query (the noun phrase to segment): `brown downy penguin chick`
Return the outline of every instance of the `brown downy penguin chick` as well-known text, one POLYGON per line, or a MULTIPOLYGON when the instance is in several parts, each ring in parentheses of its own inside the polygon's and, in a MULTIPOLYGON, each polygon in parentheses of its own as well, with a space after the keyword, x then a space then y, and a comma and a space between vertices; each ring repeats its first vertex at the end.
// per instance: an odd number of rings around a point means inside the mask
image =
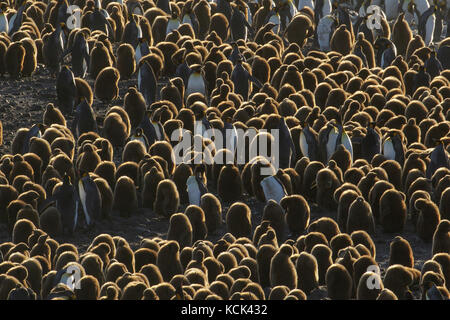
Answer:
POLYGON ((133 273, 135 272, 135 261, 134 254, 129 245, 126 241, 120 240, 119 240, 117 244, 116 252, 114 257, 118 262, 123 263, 126 267, 128 271, 128 272, 133 273))
POLYGON ((286 213, 285 218, 287 226, 290 232, 295 235, 298 235, 304 232, 308 226, 310 218, 310 209, 308 204, 306 200, 303 196, 299 195, 292 195, 290 196, 285 196, 280 202, 281 207, 285 210, 286 213))
POLYGON ((330 40, 330 46, 332 50, 337 52, 343 55, 348 55, 351 51, 353 46, 352 41, 352 35, 347 29, 345 25, 341 25, 340 27, 335 30, 330 40))
POLYGON ((231 163, 223 166, 220 172, 217 184, 217 191, 219 196, 222 201, 227 202, 235 202, 241 200, 242 194, 242 182, 241 177, 239 171, 237 167, 231 163))
POLYGON ((311 223, 308 229, 308 232, 319 232, 326 236, 327 241, 331 241, 332 238, 340 233, 339 227, 336 222, 332 219, 327 217, 323 217, 311 223))
POLYGON ((321 286, 325 284, 326 273, 329 267, 333 264, 332 257, 332 252, 330 248, 326 245, 322 244, 316 244, 311 251, 311 253, 315 258, 317 263, 318 277, 318 282, 321 286))
POLYGON ((328 297, 333 300, 348 300, 351 298, 353 285, 351 276, 347 270, 343 265, 337 264, 332 264, 328 269, 326 275, 326 284, 328 293, 328 297))
POLYGON ((313 35, 313 25, 310 18, 306 15, 302 14, 299 14, 294 16, 285 30, 284 35, 289 42, 290 43, 296 43, 301 49, 309 37, 313 35))
POLYGON ((192 226, 192 230, 193 242, 195 242, 198 240, 202 240, 206 239, 207 233, 207 228, 205 222, 205 215, 201 207, 194 205, 190 205, 185 209, 185 214, 189 219, 192 226))
POLYGON ((125 146, 123 150, 122 157, 122 163, 129 162, 129 161, 134 162, 138 164, 144 157, 147 152, 145 147, 141 141, 135 140, 130 140, 125 146))
POLYGON ((316 196, 316 201, 319 206, 324 209, 333 211, 337 209, 337 204, 335 201, 333 196, 335 191, 340 185, 340 183, 333 171, 329 170, 331 169, 324 168, 317 173, 316 180, 317 191, 316 196))
POLYGON ((117 68, 119 72, 121 78, 125 80, 129 79, 136 70, 135 51, 133 47, 130 44, 124 43, 119 46, 117 50, 117 68))
POLYGON ((404 194, 394 189, 391 189, 384 192, 379 201, 380 221, 384 231, 391 233, 398 232, 402 232, 405 226, 407 215, 407 211, 404 194))
POLYGON ((17 219, 17 221, 21 219, 26 219, 33 223, 36 229, 40 227, 39 222, 39 216, 37 211, 30 204, 26 204, 25 207, 18 211, 16 219, 17 219))
POLYGON ((177 212, 179 205, 180 199, 179 201, 179 196, 177 188, 174 182, 169 179, 165 179, 158 183, 156 194, 156 197, 153 208, 154 212, 158 215, 165 217, 169 217, 173 214, 177 212))
POLYGON ((161 171, 156 168, 158 167, 152 167, 149 172, 146 173, 144 177, 144 186, 142 192, 142 207, 145 208, 153 209, 156 197, 157 189, 158 185, 160 181, 164 180, 164 175, 161 171))
POLYGON ((309 253, 305 252, 301 252, 297 259, 296 264, 296 269, 298 277, 297 288, 302 290, 307 296, 313 290, 319 286, 319 281, 318 264, 315 256, 309 253))
POLYGON ((357 286, 356 299, 359 300, 376 300, 382 290, 384 289, 382 280, 379 274, 371 271, 364 273, 361 277, 357 286))
POLYGON ((78 300, 98 300, 100 297, 100 286, 98 280, 94 277, 90 275, 86 275, 79 280, 79 286, 76 286, 80 289, 75 289, 75 293, 78 300))
POLYGON ((413 274, 405 267, 396 263, 395 265, 390 266, 387 270, 383 281, 384 287, 390 290, 401 300, 405 299, 409 290, 409 286, 413 284, 413 274))
POLYGON ((369 204, 363 197, 359 196, 356 200, 353 201, 349 208, 348 214, 347 227, 347 232, 350 233, 357 230, 363 230, 372 235, 375 231, 375 223, 371 208, 369 204))
POLYGON ((442 252, 443 253, 449 253, 450 251, 450 221, 446 219, 440 221, 433 236, 432 249, 432 254, 434 255, 442 252))
MULTIPOLYGON (((337 214, 337 221, 340 228, 344 231, 346 231, 347 227, 348 213, 350 206, 354 200, 356 200, 360 194, 356 191, 352 189, 347 189, 341 193, 337 202, 338 203, 337 214)), ((339 192, 335 191, 335 196, 337 196, 339 192)))
POLYGON ((95 178, 94 181, 96 184, 98 189, 99 189, 101 197, 101 217, 104 218, 110 218, 111 213, 113 204, 113 199, 114 197, 113 192, 110 186, 106 180, 102 178, 95 178))
POLYGON ((167 240, 174 240, 178 242, 181 249, 192 245, 193 241, 192 242, 193 236, 192 226, 188 218, 185 214, 181 213, 175 213, 170 218, 170 223, 167 236, 167 240))
POLYGON ((81 264, 85 270, 86 274, 89 275, 94 276, 100 284, 104 284, 103 266, 103 262, 99 256, 95 254, 91 253, 87 253, 89 254, 84 255, 82 259, 81 260, 81 264))
POLYGON ((217 197, 210 193, 205 193, 201 198, 200 205, 204 212, 205 216, 205 221, 207 228, 209 234, 212 234, 218 229, 222 226, 222 207, 220 202, 217 197))
POLYGON ((238 238, 241 237, 245 237, 250 238, 251 234, 252 225, 251 220, 251 211, 249 207, 244 203, 236 202, 228 209, 226 216, 227 231, 233 235, 238 238))
POLYGON ((31 76, 35 71, 37 66, 37 48, 34 41, 30 38, 26 37, 20 41, 25 50, 25 54, 22 71, 22 76, 27 77, 31 76))
POLYGON ((146 105, 145 100, 142 94, 134 87, 130 87, 124 97, 124 103, 123 107, 125 111, 126 111, 128 115, 130 120, 131 128, 137 128, 141 123, 145 115, 146 111, 146 105))
POLYGON ((104 120, 103 127, 103 133, 105 138, 108 139, 111 144, 115 147, 122 147, 125 143, 129 136, 129 133, 127 123, 123 119, 120 114, 114 112, 110 112, 112 113, 107 114, 104 120))
POLYGON ((116 68, 112 67, 109 67, 102 69, 96 78, 94 85, 94 89, 95 97, 100 100, 104 102, 110 102, 118 98, 119 92, 118 83, 120 79, 120 73, 116 68))
POLYGON ((419 35, 417 35, 409 41, 406 52, 405 60, 409 62, 410 58, 416 50, 420 48, 425 47, 425 44, 421 36, 419 35))
POLYGON ((39 224, 41 229, 51 237, 56 237, 60 235, 61 235, 63 227, 62 225, 61 214, 55 207, 50 207, 46 209, 41 214, 39 217, 39 224))
POLYGON ((102 41, 96 41, 95 45, 90 54, 89 72, 91 79, 96 79, 102 70, 109 67, 113 65, 107 48, 102 41))
POLYGON ((343 146, 345 145, 340 144, 337 148, 336 150, 331 157, 329 161, 334 160, 339 168, 340 168, 343 174, 345 174, 347 170, 351 167, 352 163, 352 158, 350 152, 343 146))
POLYGON ((419 214, 417 222, 417 234, 423 241, 427 242, 431 241, 435 232, 440 221, 440 215, 438 207, 431 201, 425 199, 419 198, 414 204, 415 209, 419 211, 419 214))
POLYGON ((16 221, 14 225, 12 236, 12 242, 16 244, 17 244, 21 242, 27 243, 27 241, 29 237, 32 233, 35 228, 34 224, 29 220, 27 219, 21 219, 16 221))
POLYGON ((275 201, 271 199, 267 203, 263 211, 262 221, 269 221, 271 226, 276 233, 276 238, 283 242, 285 225, 283 208, 275 201))
POLYGON ((398 235, 390 244, 390 249, 389 266, 399 264, 410 268, 414 268, 414 261, 413 252, 410 245, 408 241, 398 235))
POLYGON ((23 44, 19 41, 13 42, 9 45, 5 55, 5 60, 6 70, 12 79, 17 79, 21 75, 23 68, 26 51, 23 44))
POLYGON ((407 50, 408 44, 412 38, 412 32, 408 22, 404 20, 404 14, 406 13, 401 13, 397 18, 393 26, 392 33, 392 40, 396 46, 398 55, 405 56, 407 50))
POLYGON ((180 196, 180 204, 185 204, 189 203, 189 199, 187 189, 187 185, 186 183, 188 178, 193 175, 192 167, 185 163, 180 163, 175 169, 172 179, 175 183, 180 196))
POLYGON ((138 204, 135 185, 133 181, 130 177, 126 176, 121 176, 117 181, 114 189, 113 210, 119 211, 120 216, 125 217, 129 217, 133 214, 137 212, 138 208, 138 204))
POLYGON ((43 115, 43 124, 46 126, 50 126, 53 124, 59 124, 63 126, 66 126, 66 121, 63 115, 59 109, 55 107, 53 103, 49 103, 48 105, 47 103, 46 109, 43 115))
POLYGON ((157 263, 156 263, 163 277, 164 281, 171 281, 172 277, 178 274, 182 274, 183 272, 182 266, 180 261, 179 250, 179 246, 177 242, 173 241, 169 241, 163 245, 158 252, 157 263))
POLYGON ((272 258, 270 264, 270 283, 272 287, 283 285, 287 286, 290 290, 295 289, 298 281, 297 274, 294 263, 292 262, 290 258, 293 252, 293 250, 291 246, 284 244, 280 248, 276 254, 272 258))

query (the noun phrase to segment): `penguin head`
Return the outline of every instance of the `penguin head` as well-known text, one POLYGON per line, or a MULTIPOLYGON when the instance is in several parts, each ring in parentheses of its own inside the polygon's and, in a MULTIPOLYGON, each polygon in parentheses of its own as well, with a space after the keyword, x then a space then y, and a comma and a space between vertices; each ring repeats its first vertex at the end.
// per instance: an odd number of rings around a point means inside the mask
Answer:
POLYGON ((64 175, 63 180, 63 184, 71 184, 71 179, 70 175, 67 174, 67 171, 64 175))
POLYGON ((137 137, 141 137, 143 135, 143 131, 141 127, 139 127, 136 129, 135 136, 137 137))

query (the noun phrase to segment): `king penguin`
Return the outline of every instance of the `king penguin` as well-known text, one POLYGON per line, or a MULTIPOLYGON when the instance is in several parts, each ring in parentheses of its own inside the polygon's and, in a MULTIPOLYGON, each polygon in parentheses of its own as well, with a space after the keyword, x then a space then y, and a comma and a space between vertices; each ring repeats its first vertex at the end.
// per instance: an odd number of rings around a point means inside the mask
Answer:
POLYGON ((380 37, 375 42, 375 47, 377 50, 376 59, 377 65, 384 69, 391 65, 397 55, 397 49, 394 43, 390 40, 386 38, 380 37))
POLYGON ((141 128, 144 135, 147 141, 147 146, 152 146, 155 141, 160 141, 165 140, 165 133, 164 128, 158 119, 156 119, 151 110, 148 110, 141 123, 138 129, 141 128))
POLYGON ((287 125, 284 117, 282 117, 279 122, 278 128, 279 136, 279 148, 280 152, 279 167, 283 169, 291 167, 296 159, 297 158, 295 146, 289 129, 287 125))
POLYGON ((248 101, 249 89, 249 81, 253 82, 259 89, 263 86, 259 80, 251 75, 244 67, 242 64, 242 59, 238 58, 237 62, 233 70, 231 75, 231 79, 234 85, 234 92, 241 95, 244 99, 244 101, 248 101))
POLYGON ((138 73, 138 89, 140 93, 144 96, 147 106, 150 106, 156 100, 157 80, 154 72, 151 66, 148 61, 144 60, 140 62, 138 73))
POLYGON ((281 21, 279 13, 279 8, 277 7, 273 7, 267 16, 265 23, 272 23, 275 25, 272 29, 272 33, 273 32, 278 35, 280 32, 281 21))
POLYGON ((190 205, 195 205, 200 206, 201 202, 201 197, 208 192, 205 182, 205 168, 203 165, 199 165, 194 169, 194 174, 187 179, 186 183, 189 200, 190 205))
POLYGON ((430 6, 426 0, 416 0, 417 11, 420 12, 418 27, 418 32, 423 39, 426 46, 429 46, 433 40, 435 27, 436 19, 435 13, 438 7, 435 5, 430 6))
POLYGON ((426 176, 429 180, 433 176, 437 169, 444 167, 450 169, 450 164, 448 155, 445 149, 445 142, 448 143, 450 138, 443 138, 438 140, 436 146, 429 155, 430 161, 427 166, 426 171, 426 176))
POLYGON ((172 12, 171 16, 168 21, 167 24, 166 31, 166 35, 167 35, 174 30, 178 29, 179 25, 180 27, 180 22, 178 18, 177 12, 173 11, 175 12, 172 12))
POLYGON ((15 32, 19 30, 23 22, 23 14, 26 8, 26 1, 22 0, 20 0, 16 3, 20 6, 19 7, 17 11, 11 18, 9 22, 9 30, 8 35, 12 36, 15 32))
POLYGON ((224 148, 225 147, 232 152, 234 158, 236 155, 236 151, 238 144, 238 134, 236 128, 232 123, 232 119, 229 115, 224 118, 224 126, 222 131, 222 135, 224 140, 223 143, 224 148))
POLYGON ((197 64, 195 64, 190 66, 191 71, 187 82, 185 94, 185 99, 186 101, 190 94, 195 93, 199 93, 203 94, 204 97, 207 98, 206 91, 206 87, 204 77, 202 73, 202 69, 201 65, 197 64))
POLYGON ((326 15, 319 20, 318 25, 316 31, 316 37, 321 51, 327 52, 331 50, 330 43, 331 38, 336 28, 337 24, 337 20, 331 15, 326 15))
POLYGON ((0 33, 4 32, 4 33, 8 34, 9 29, 9 25, 8 20, 6 16, 4 11, 0 8, 0 33))
POLYGON ((25 154, 29 152, 29 144, 32 137, 34 137, 41 138, 44 131, 44 128, 42 124, 34 124, 29 130, 24 139, 22 147, 22 154, 25 154))
POLYGON ((78 184, 78 189, 80 201, 82 206, 87 226, 89 227, 93 225, 94 221, 100 219, 101 215, 101 195, 96 183, 92 179, 88 172, 82 172, 78 184))
POLYGON ((71 52, 72 69, 75 77, 84 78, 89 68, 90 57, 89 52, 89 46, 85 38, 84 32, 77 32, 74 39, 72 46, 66 50, 63 56, 65 56, 71 52))
POLYGON ((148 150, 149 146, 149 144, 146 136, 144 135, 143 130, 141 127, 136 128, 136 129, 134 134, 130 136, 130 141, 131 141, 135 140, 141 142, 146 150, 148 150))
POLYGON ((373 157, 377 154, 381 154, 381 138, 377 131, 375 129, 375 123, 371 122, 367 128, 367 132, 363 139, 362 140, 361 147, 362 157, 370 163, 371 162, 373 157))
POLYGON ((260 183, 260 184, 263 190, 266 202, 270 200, 274 200, 275 201, 279 204, 282 198, 283 198, 288 195, 287 194, 286 190, 283 184, 278 178, 278 177, 274 175, 264 178, 260 183))
POLYGON ((93 109, 86 101, 85 97, 81 97, 81 103, 77 106, 74 120, 72 126, 72 132, 77 139, 84 133, 90 132, 94 132, 98 133, 98 128, 95 113, 93 109))
POLYGON ((300 147, 302 154, 310 159, 310 161, 320 161, 319 148, 318 136, 316 132, 308 124, 301 130, 300 137, 300 147))
POLYGON ((230 21, 229 27, 231 30, 231 36, 233 40, 233 41, 237 41, 241 39, 245 41, 247 41, 248 30, 249 31, 250 29, 250 33, 253 34, 253 32, 252 28, 248 22, 247 21, 244 14, 239 8, 239 6, 234 6, 232 11, 232 15, 230 21))
POLYGON ((137 47, 135 49, 135 57, 136 65, 139 65, 141 58, 149 54, 150 54, 150 49, 148 44, 145 38, 139 38, 137 47))
POLYGON ((350 153, 352 161, 353 163, 353 148, 351 140, 340 121, 336 124, 332 122, 331 123, 334 128, 329 131, 328 138, 326 141, 327 157, 326 161, 328 164, 328 161, 337 149, 341 143, 350 153))
POLYGON ((61 186, 54 192, 51 198, 56 201, 56 207, 61 214, 63 228, 71 234, 73 234, 77 225, 78 213, 79 197, 75 187, 72 185, 70 176, 66 173, 63 178, 63 182, 61 186))
POLYGON ((397 161, 401 165, 403 165, 405 158, 405 148, 403 143, 402 138, 398 132, 394 131, 389 131, 383 143, 383 154, 387 160, 393 160, 397 161))
POLYGON ((211 129, 211 125, 207 118, 204 110, 199 110, 194 113, 195 118, 194 129, 194 135, 199 135, 206 138, 210 138, 206 135, 207 130, 211 129))

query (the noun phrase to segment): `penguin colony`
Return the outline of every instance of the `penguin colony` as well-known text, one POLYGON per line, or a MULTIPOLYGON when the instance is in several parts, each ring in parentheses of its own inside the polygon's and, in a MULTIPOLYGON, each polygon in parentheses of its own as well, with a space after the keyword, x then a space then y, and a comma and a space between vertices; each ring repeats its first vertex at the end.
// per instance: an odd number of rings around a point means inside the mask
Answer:
MULTIPOLYGON (((0 299, 138 299, 151 300, 182 299, 275 299, 280 300, 333 299, 394 300, 401 299, 450 299, 450 278, 450 50, 450 2, 433 0, 383 1, 376 18, 366 8, 380 1, 225 0, 53 1, 22 0, 0 2, 0 82, 32 77, 42 69, 54 78, 56 98, 47 105, 41 119, 17 131, 12 142, 3 140, 6 121, 0 121, 0 143, 11 147, 0 159, 0 224, 9 240, 0 244, 0 299), (226 156, 235 151, 236 135, 226 137, 232 144, 220 150, 204 132, 209 128, 222 132, 250 128, 272 139, 263 129, 279 129, 279 169, 263 157, 247 158, 243 165, 226 156), (166 226, 166 233, 131 244, 122 236, 97 232, 103 222, 143 215, 157 216, 166 226), (175 163, 173 134, 178 129, 192 133, 204 150, 204 164, 175 163), (97 234, 83 253, 71 241, 87 231, 97 234), (423 264, 415 263, 415 244, 428 247, 423 264), (376 244, 390 247, 388 262, 378 261, 376 244), (67 7, 78 5, 78 25, 72 26, 67 7), (390 243, 374 242, 381 235, 390 235, 390 243), (120 93, 125 78, 134 83, 120 93), (79 273, 79 283, 74 283, 74 269, 79 273), (208 159, 229 159, 211 163, 208 159), (370 22, 379 18, 376 28, 370 22), (369 289, 368 282, 379 284, 369 289)), ((185 160, 199 158, 199 153, 191 149, 185 160)), ((245 146, 259 143, 246 137, 245 146)))

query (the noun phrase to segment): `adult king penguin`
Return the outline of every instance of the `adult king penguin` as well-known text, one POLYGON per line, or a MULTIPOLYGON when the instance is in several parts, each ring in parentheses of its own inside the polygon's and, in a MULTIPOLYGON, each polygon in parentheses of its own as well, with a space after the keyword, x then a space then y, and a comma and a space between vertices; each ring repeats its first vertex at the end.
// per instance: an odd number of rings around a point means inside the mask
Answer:
POLYGON ((397 161, 401 165, 403 165, 405 158, 405 149, 403 141, 401 136, 398 132, 394 131, 389 131, 386 136, 383 143, 383 154, 387 160, 393 160, 397 161))
POLYGON ((277 176, 273 175, 263 179, 260 183, 261 186, 263 190, 266 202, 267 202, 272 199, 278 203, 280 203, 281 199, 288 195, 285 188, 281 181, 279 180, 277 176))
POLYGON ((205 173, 205 169, 204 165, 200 165, 195 168, 193 175, 188 178, 186 182, 189 201, 190 205, 195 205, 200 206, 201 202, 201 198, 204 194, 208 193, 204 180, 205 173))
POLYGON ((150 54, 150 49, 148 44, 145 38, 139 38, 137 47, 135 49, 135 57, 136 65, 139 65, 141 58, 149 54, 150 54))
POLYGON ((206 87, 204 77, 202 73, 202 69, 201 65, 197 64, 195 64, 190 66, 191 71, 187 82, 185 94, 185 99, 186 101, 190 94, 195 93, 199 93, 203 94, 204 97, 207 98, 206 91, 206 87))
POLYGON ((4 10, 3 12, 3 8, 0 8, 0 33, 5 32, 7 35, 9 30, 9 25, 8 20, 6 16, 4 10))
POLYGON ((375 129, 375 123, 371 122, 367 128, 367 132, 363 139, 362 140, 361 147, 362 157, 370 163, 373 157, 377 154, 381 154, 381 138, 377 131, 375 129))
POLYGON ((156 99, 157 81, 156 76, 151 66, 148 61, 144 60, 140 62, 138 73, 138 91, 144 96, 147 106, 150 106, 156 99))
POLYGON ((159 120, 160 119, 156 119, 151 110, 148 110, 141 123, 138 129, 141 128, 144 135, 147 141, 147 145, 150 146, 156 141, 160 141, 165 140, 165 132, 163 127, 159 120))
POLYGON ((241 94, 245 102, 248 100, 249 88, 249 81, 253 82, 260 89, 262 86, 261 82, 256 78, 252 76, 242 64, 242 59, 238 58, 237 62, 233 70, 231 75, 231 79, 234 84, 234 92, 237 94, 241 94))
POLYGON ((77 106, 74 120, 72 126, 72 132, 77 140, 83 133, 92 132, 98 132, 98 127, 97 125, 95 113, 91 106, 87 103, 85 97, 81 97, 81 103, 77 106))
POLYGON ((180 25, 180 21, 178 18, 177 12, 175 11, 173 11, 167 23, 166 31, 166 35, 167 35, 174 30, 178 29, 178 28, 180 25))
POLYGON ((320 157, 318 137, 317 133, 307 124, 302 128, 300 135, 300 148, 303 155, 307 157, 312 161, 320 161, 320 157))
POLYGON ((442 138, 436 142, 436 146, 429 155, 430 161, 427 166, 426 171, 426 176, 429 180, 433 176, 436 170, 442 167, 449 168, 450 170, 450 164, 448 155, 445 149, 445 145, 450 142, 450 138, 442 138))
POLYGON ((100 219, 101 215, 101 195, 96 183, 92 179, 88 172, 82 172, 78 184, 78 189, 80 201, 82 206, 87 226, 89 227, 93 225, 94 221, 100 219))

